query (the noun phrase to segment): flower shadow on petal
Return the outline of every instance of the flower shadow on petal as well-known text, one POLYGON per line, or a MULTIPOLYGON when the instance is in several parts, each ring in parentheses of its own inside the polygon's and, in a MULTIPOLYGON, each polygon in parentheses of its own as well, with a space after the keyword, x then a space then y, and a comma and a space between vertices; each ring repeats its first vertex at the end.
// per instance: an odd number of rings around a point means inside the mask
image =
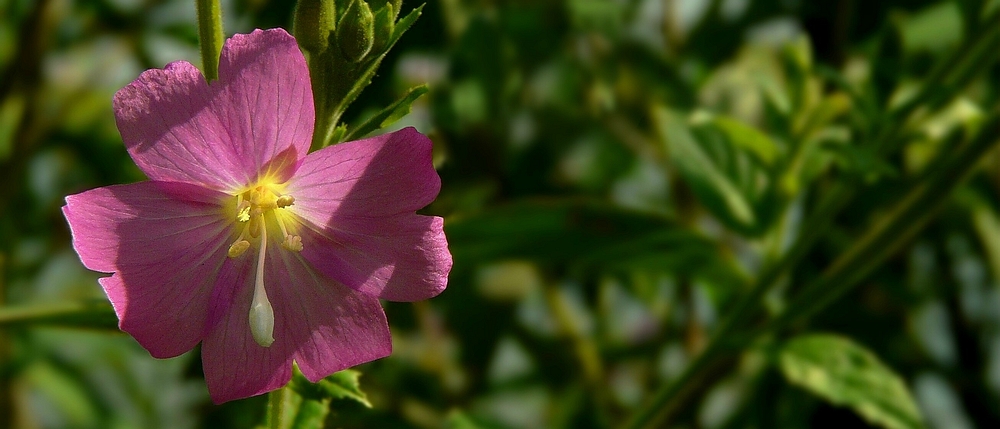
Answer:
POLYGON ((129 207, 127 218, 116 225, 114 234, 119 239, 114 276, 100 280, 119 317, 121 329, 130 334, 154 356, 160 358, 173 357, 191 349, 203 338, 210 299, 216 275, 225 259, 230 232, 220 209, 217 193, 200 187, 179 183, 145 182, 148 204, 140 202, 129 207))
POLYGON ((342 196, 329 195, 337 204, 331 213, 322 213, 320 208, 331 206, 307 202, 303 240, 306 245, 303 255, 321 272, 354 289, 372 296, 395 301, 415 301, 430 298, 444 290, 452 263, 443 232, 442 218, 415 214, 415 210, 432 201, 440 189, 440 179, 431 163, 431 141, 412 128, 376 138, 342 144, 343 148, 341 155, 325 157, 326 161, 338 161, 346 165, 339 171, 344 177, 336 177, 336 171, 318 170, 333 176, 326 180, 335 186, 328 189, 336 191, 343 180, 354 183, 342 196))

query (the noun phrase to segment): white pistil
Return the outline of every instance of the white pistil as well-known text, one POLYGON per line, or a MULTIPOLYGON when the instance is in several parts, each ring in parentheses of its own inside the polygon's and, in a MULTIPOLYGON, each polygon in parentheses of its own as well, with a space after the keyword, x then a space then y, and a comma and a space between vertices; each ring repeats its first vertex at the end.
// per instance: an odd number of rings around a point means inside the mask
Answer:
POLYGON ((265 254, 267 243, 267 235, 266 231, 261 231, 261 244, 257 261, 255 285, 254 293, 249 314, 249 322, 252 335, 255 341, 262 347, 269 347, 274 341, 273 335, 274 325, 274 316, 272 307, 267 297, 264 285, 264 270, 265 254))

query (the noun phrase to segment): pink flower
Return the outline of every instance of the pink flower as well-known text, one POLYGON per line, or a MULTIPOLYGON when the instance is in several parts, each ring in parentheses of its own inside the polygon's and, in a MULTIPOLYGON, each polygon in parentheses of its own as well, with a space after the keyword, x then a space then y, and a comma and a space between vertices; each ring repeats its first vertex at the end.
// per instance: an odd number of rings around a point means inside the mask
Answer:
POLYGON ((113 97, 116 120, 128 152, 150 181, 99 188, 67 197, 63 211, 72 231, 73 245, 87 269, 114 274, 99 280, 119 317, 121 329, 129 333, 156 358, 169 358, 188 351, 201 341, 204 372, 211 397, 217 403, 259 394, 281 387, 290 380, 293 362, 314 382, 336 371, 389 355, 391 347, 388 325, 378 299, 415 302, 443 292, 452 263, 440 218, 414 214, 437 196, 441 182, 431 163, 431 141, 411 128, 372 138, 332 146, 307 155, 313 133, 314 111, 308 69, 294 39, 281 28, 232 37, 222 49, 218 80, 209 84, 195 67, 184 61, 147 71, 113 97))

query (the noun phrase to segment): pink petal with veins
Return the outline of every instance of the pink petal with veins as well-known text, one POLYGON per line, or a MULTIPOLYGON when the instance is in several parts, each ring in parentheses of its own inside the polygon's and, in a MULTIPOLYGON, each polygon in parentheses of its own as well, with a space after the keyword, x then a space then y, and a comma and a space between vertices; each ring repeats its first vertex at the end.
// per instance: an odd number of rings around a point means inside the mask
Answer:
POLYGON ((266 348, 259 346, 252 337, 248 321, 248 312, 252 298, 254 277, 250 258, 240 259, 240 263, 222 271, 219 284, 236 284, 232 303, 204 341, 202 352, 204 370, 212 399, 217 403, 255 395, 279 388, 289 382, 293 360, 308 379, 315 382, 337 371, 387 356, 391 351, 391 341, 385 316, 377 299, 358 293, 335 282, 310 268, 295 254, 274 245, 265 255, 265 287, 275 315, 274 343, 266 348))
POLYGON ((120 320, 120 328, 129 333, 155 357, 163 358, 176 356, 194 347, 203 337, 215 275, 226 258, 230 224, 221 215, 221 194, 187 184, 142 182, 134 184, 104 187, 69 196, 63 211, 71 227, 74 247, 86 267, 96 271, 115 274, 99 279, 120 320))
POLYGON ((314 111, 308 69, 294 39, 283 30, 275 29, 234 36, 224 45, 220 62, 220 79, 209 84, 194 66, 184 61, 171 63, 164 69, 154 69, 143 72, 138 79, 116 93, 113 104, 117 123, 128 151, 139 167, 152 180, 191 183, 218 190, 233 191, 256 179, 259 175, 271 173, 283 180, 288 178, 309 149, 314 121, 314 111))

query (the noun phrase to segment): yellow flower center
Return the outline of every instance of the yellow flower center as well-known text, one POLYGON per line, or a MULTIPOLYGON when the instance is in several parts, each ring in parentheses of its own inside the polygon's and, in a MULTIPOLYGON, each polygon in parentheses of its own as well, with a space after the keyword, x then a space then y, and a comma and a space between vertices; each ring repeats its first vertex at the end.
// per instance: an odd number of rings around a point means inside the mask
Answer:
POLYGON ((256 262, 254 294, 249 313, 249 324, 253 338, 261 346, 268 347, 273 343, 274 315, 264 287, 264 267, 269 228, 275 232, 280 231, 282 239, 281 247, 289 251, 298 252, 303 249, 301 237, 288 232, 296 224, 290 220, 291 214, 284 209, 294 204, 295 198, 282 192, 285 186, 266 180, 262 180, 257 183, 238 192, 236 196, 235 215, 239 236, 228 249, 228 256, 233 259, 242 256, 251 246, 251 240, 259 241, 259 249, 256 262))

